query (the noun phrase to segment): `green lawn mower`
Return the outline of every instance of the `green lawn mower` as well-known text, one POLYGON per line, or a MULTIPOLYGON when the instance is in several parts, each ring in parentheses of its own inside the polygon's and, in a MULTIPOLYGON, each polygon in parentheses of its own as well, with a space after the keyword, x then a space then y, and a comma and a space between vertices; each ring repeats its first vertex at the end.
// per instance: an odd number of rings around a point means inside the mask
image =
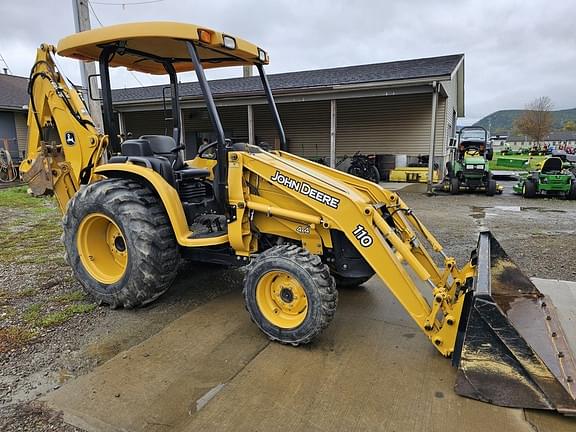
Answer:
POLYGON ((488 139, 488 132, 483 127, 475 126, 464 127, 459 131, 457 146, 452 148, 451 159, 446 165, 447 173, 444 184, 444 190, 448 191, 452 194, 457 194, 462 190, 471 191, 484 190, 487 196, 492 196, 498 193, 502 193, 503 188, 498 186, 496 182, 492 177, 488 161, 492 160, 493 150, 488 139))
POLYGON ((513 188, 514 192, 521 195, 526 198, 533 198, 539 195, 549 195, 562 196, 572 200, 576 200, 576 179, 573 173, 566 167, 566 163, 559 157, 550 157, 544 161, 540 169, 521 176, 518 182, 513 188))

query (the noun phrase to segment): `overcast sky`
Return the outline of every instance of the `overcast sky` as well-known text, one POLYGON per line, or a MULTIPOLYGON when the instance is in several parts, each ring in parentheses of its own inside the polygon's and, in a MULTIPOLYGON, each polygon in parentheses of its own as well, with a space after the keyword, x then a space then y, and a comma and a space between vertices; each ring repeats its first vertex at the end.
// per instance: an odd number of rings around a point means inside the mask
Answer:
MULTIPOLYGON (((149 0, 93 0, 92 6, 95 13, 91 17, 93 27, 99 27, 96 15, 104 25, 136 21, 168 20, 195 23, 242 37, 266 49, 272 58, 267 73, 272 73, 390 61, 458 53, 465 53, 466 118, 462 123, 471 122, 495 110, 522 107, 536 96, 550 96, 556 109, 576 107, 576 4, 568 0, 395 0, 366 1, 342 0, 269 0, 219 0, 215 1, 167 0, 146 4, 130 4, 149 0)), ((0 51, 13 74, 27 76, 35 55, 35 48, 42 42, 56 43, 62 37, 74 32, 72 0, 1 0, 0 5, 0 51)), ((113 87, 131 87, 161 82, 158 78, 116 70, 113 75, 113 87)), ((74 61, 59 58, 62 69, 74 82, 79 82, 79 70, 74 61)), ((241 70, 230 69, 225 71, 208 71, 209 78, 240 76, 241 70)), ((192 75, 186 74, 182 81, 192 80, 192 75)))

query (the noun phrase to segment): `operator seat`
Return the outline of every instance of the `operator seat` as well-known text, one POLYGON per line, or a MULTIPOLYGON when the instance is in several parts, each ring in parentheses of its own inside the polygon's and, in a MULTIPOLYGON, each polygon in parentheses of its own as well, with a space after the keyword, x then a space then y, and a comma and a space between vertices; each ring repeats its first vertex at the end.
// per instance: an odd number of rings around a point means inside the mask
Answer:
POLYGON ((552 157, 545 160, 541 168, 541 173, 545 174, 548 173, 557 173, 562 171, 562 161, 560 158, 556 157, 552 157))
POLYGON ((151 168, 165 179, 171 186, 176 186, 176 179, 202 179, 208 177, 210 172, 206 169, 192 168, 185 167, 183 162, 174 151, 176 147, 175 141, 172 137, 159 135, 144 135, 137 139, 125 140, 121 145, 121 156, 114 156, 109 159, 109 163, 122 163, 129 162, 151 168))
MULTIPOLYGON (((172 137, 163 135, 142 135, 139 139, 148 141, 152 152, 155 156, 166 157, 173 165, 177 158, 177 153, 174 152, 174 150, 177 146, 175 141, 172 137)), ((182 167, 174 167, 176 170, 182 167)))

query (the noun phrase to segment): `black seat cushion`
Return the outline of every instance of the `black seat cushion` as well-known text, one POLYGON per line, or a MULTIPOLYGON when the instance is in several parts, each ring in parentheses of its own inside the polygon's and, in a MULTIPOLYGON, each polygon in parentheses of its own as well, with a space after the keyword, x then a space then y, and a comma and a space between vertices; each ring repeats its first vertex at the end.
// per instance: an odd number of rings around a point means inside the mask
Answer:
POLYGON ((168 136, 160 135, 144 135, 140 137, 140 140, 147 140, 153 153, 165 156, 166 155, 170 155, 175 156, 172 152, 177 146, 175 141, 172 137, 168 136))
POLYGON ((121 144, 121 154, 124 156, 153 156, 153 152, 150 145, 149 141, 144 139, 132 139, 126 140, 121 144))
POLYGON ((553 158, 546 159, 543 164, 541 170, 542 173, 558 172, 562 170, 562 161, 561 159, 556 157, 551 157, 553 158))

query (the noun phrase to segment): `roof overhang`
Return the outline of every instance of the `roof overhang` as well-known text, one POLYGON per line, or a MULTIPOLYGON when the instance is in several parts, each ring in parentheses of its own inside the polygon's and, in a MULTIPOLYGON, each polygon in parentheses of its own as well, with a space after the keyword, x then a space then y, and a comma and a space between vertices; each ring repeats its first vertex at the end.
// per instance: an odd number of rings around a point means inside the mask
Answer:
POLYGON ((122 66, 134 71, 152 74, 167 74, 162 61, 172 61, 177 72, 191 71, 193 68, 185 41, 192 41, 196 46, 204 68, 211 68, 257 64, 267 64, 269 60, 267 54, 255 45, 240 38, 195 25, 172 22, 143 22, 109 26, 74 34, 60 40, 57 47, 58 54, 84 61, 98 61, 104 47, 114 45, 118 47, 116 53, 108 64, 112 67, 122 66), (233 38, 235 48, 227 48, 224 42, 225 38, 233 38), (260 55, 261 51, 265 59, 261 62, 260 55))
POLYGON ((457 117, 465 117, 465 79, 464 56, 463 54, 460 61, 455 68, 451 76, 451 80, 456 80, 456 99, 457 97, 456 103, 457 117))
MULTIPOLYGON (((432 93, 432 83, 449 80, 451 76, 438 76, 413 79, 337 85, 330 86, 272 90, 277 103, 300 102, 382 96, 395 96, 413 94, 421 94, 432 93)), ((244 92, 239 93, 213 94, 217 105, 224 106, 244 105, 251 104, 255 105, 267 103, 263 92, 244 92)), ((120 111, 126 112, 131 111, 154 110, 162 109, 163 103, 162 98, 126 101, 114 101, 114 107, 120 111)), ((204 107, 203 97, 199 96, 183 96, 181 106, 186 108, 204 107)))
POLYGON ((19 107, 15 106, 4 106, 0 105, 0 111, 22 112, 26 112, 28 108, 26 107, 28 106, 23 106, 19 107))

